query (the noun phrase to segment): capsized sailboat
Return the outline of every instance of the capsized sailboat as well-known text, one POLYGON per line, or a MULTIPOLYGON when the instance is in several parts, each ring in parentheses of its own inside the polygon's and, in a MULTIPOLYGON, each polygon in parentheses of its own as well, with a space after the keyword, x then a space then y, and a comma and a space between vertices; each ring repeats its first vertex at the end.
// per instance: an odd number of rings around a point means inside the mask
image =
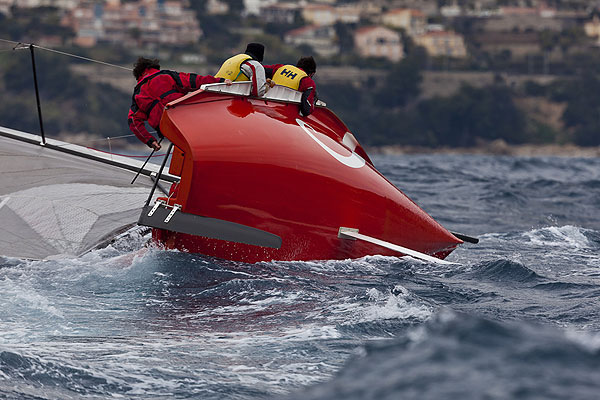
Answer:
POLYGON ((232 260, 251 262, 275 260, 305 260, 357 258, 368 255, 410 255, 430 261, 443 259, 463 242, 438 223, 377 171, 363 148, 341 120, 321 102, 309 117, 301 117, 298 112, 299 92, 280 86, 273 87, 263 98, 251 98, 249 83, 235 83, 229 87, 223 84, 205 85, 199 90, 170 103, 165 109, 161 122, 160 131, 175 145, 169 173, 181 178, 172 187, 169 195, 147 203, 138 223, 153 227, 153 239, 162 246, 232 260))

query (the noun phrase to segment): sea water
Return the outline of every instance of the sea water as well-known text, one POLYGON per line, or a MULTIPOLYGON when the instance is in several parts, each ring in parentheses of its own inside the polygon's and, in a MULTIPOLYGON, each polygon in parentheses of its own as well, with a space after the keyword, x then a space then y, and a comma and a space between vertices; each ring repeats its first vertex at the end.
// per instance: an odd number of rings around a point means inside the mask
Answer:
POLYGON ((453 155, 374 156, 376 168, 448 229, 479 237, 480 244, 465 244, 448 257, 455 265, 438 265, 405 258, 374 256, 353 260, 245 264, 147 247, 148 236, 133 230, 109 247, 78 257, 60 257, 42 262, 0 257, 0 399, 471 399, 600 399, 600 159, 453 155))

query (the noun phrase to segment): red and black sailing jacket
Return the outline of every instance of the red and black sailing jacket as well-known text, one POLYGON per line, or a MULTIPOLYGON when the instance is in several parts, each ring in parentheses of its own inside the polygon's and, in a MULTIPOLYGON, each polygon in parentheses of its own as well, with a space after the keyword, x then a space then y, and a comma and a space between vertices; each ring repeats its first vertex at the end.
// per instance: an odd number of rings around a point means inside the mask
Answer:
POLYGON ((149 145, 156 139, 147 131, 144 122, 148 121, 149 125, 158 131, 160 121, 165 105, 172 101, 177 99, 192 91, 199 89, 204 84, 222 82, 223 79, 214 77, 209 75, 205 76, 198 75, 194 73, 182 73, 168 70, 148 69, 144 75, 139 79, 133 93, 131 106, 128 117, 128 123, 131 131, 143 142, 149 145))

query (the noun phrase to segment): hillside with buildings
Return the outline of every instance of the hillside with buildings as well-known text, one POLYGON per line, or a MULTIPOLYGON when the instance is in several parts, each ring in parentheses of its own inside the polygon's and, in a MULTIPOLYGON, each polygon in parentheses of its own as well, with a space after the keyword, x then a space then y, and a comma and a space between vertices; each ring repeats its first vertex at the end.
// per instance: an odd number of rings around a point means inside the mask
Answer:
MULTIPOLYGON (((530 143, 600 145, 600 39, 600 1, 566 0, 433 0, 341 1, 213 0, 0 0, 0 39, 30 43, 115 64, 131 65, 140 54, 160 58, 164 67, 212 75, 224 59, 243 50, 247 41, 260 41, 266 44, 265 63, 294 63, 300 55, 313 54, 318 62, 317 82, 319 95, 348 125, 361 141, 369 145, 474 146, 501 140, 509 144, 530 143)), ((43 54, 48 65, 65 64, 63 74, 53 74, 53 85, 41 81, 43 102, 51 111, 47 118, 58 133, 124 133, 127 129, 125 121, 131 88, 135 83, 129 71, 43 54), (91 82, 82 86, 80 95, 93 103, 94 113, 73 110, 76 100, 53 104, 59 96, 48 91, 62 80, 91 82), (68 114, 94 120, 87 123, 68 123, 61 120, 68 114), (114 110, 101 118, 94 114, 105 109, 114 110), (112 104, 103 107, 103 98, 112 104)), ((0 99, 3 111, 25 106, 22 97, 31 95, 31 83, 14 77, 14 71, 30 70, 27 57, 13 53, 9 44, 1 44, 0 57, 7 68, 0 69, 0 89, 14 94, 0 99)), ((4 111, 0 118, 0 124, 25 129, 16 112, 4 111)))

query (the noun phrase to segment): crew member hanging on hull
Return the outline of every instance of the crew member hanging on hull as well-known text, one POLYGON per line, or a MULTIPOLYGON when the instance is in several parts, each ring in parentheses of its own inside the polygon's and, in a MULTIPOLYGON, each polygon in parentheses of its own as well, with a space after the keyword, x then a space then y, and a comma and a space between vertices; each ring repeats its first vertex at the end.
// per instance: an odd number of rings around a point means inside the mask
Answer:
POLYGON ((316 71, 316 63, 313 57, 303 57, 298 60, 296 66, 279 64, 269 65, 264 66, 267 77, 271 79, 272 84, 276 84, 288 87, 302 92, 302 96, 300 106, 300 112, 302 116, 308 116, 314 111, 314 107, 317 97, 316 84, 312 78, 316 71))
POLYGON ((204 84, 224 82, 231 84, 230 80, 214 77, 209 75, 203 76, 193 73, 185 73, 166 70, 160 70, 159 60, 140 57, 134 65, 133 74, 137 81, 132 98, 132 103, 128 117, 128 124, 131 131, 144 143, 155 150, 162 148, 154 136, 149 133, 145 126, 145 121, 158 132, 161 117, 166 104, 181 97, 190 92, 198 89, 204 84))
POLYGON ((214 77, 229 79, 232 81, 252 81, 251 96, 263 96, 269 87, 266 80, 265 70, 261 63, 264 56, 264 45, 257 43, 249 43, 244 53, 236 55, 228 59, 224 62, 219 70, 214 77))

